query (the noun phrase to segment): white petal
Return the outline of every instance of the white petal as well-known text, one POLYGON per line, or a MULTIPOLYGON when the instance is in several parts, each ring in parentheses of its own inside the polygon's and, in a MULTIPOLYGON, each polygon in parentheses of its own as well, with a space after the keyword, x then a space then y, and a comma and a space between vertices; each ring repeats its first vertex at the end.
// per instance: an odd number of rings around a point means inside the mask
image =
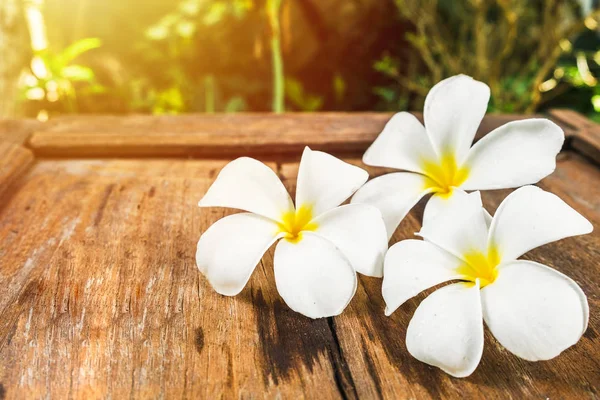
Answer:
POLYGON ((450 206, 442 210, 434 217, 426 221, 418 235, 439 246, 457 257, 462 258, 464 254, 475 251, 486 252, 487 248, 487 243, 488 229, 485 216, 485 211, 482 206, 480 192, 474 192, 464 197, 463 200, 451 202, 450 206))
POLYGON ((489 246, 496 246, 501 259, 505 262, 515 259, 532 249, 551 242, 567 237, 589 233, 593 230, 592 224, 557 196, 534 186, 526 186, 516 190, 504 199, 498 208, 492 222, 489 235, 489 246))
POLYGON ((363 162, 368 165, 393 168, 423 173, 423 160, 436 160, 437 156, 424 127, 415 116, 406 112, 401 112, 394 115, 386 125, 384 129, 363 155, 363 162))
POLYGON ((438 214, 439 212, 451 207, 455 204, 466 200, 469 195, 464 191, 455 187, 450 195, 443 195, 435 194, 430 198, 425 207, 423 218, 423 224, 425 224, 438 214))
MULTIPOLYGON (((469 195, 464 191, 458 188, 454 188, 450 196, 435 194, 430 198, 425 207, 423 219, 423 225, 429 221, 440 212, 450 207, 457 202, 465 201, 469 195)), ((492 217, 487 210, 484 209, 484 214, 488 230, 491 224, 492 217)), ((470 195, 475 195, 480 197, 479 192, 474 192, 470 195)))
POLYGON ((454 153, 458 162, 462 161, 467 154, 479 126, 485 114, 490 96, 490 90, 487 85, 472 78, 464 75, 458 75, 441 81, 432 88, 426 98, 424 108, 424 117, 426 130, 439 154, 450 152, 454 153))
POLYGON ((464 262, 444 250, 426 241, 408 239, 395 244, 388 251, 385 258, 384 277, 383 281, 382 292, 386 305, 385 314, 389 316, 392 313, 406 301, 426 289, 447 281, 461 278, 460 274, 456 273, 456 269, 464 262))
POLYGON ((461 187, 467 190, 486 190, 518 187, 523 185, 536 183, 554 171, 556 164, 556 156, 561 149, 564 141, 564 134, 561 128, 551 121, 544 119, 530 119, 519 121, 510 122, 496 129, 484 137, 471 148, 464 164, 469 170, 468 177, 461 187))
POLYGON ((312 206, 313 215, 317 216, 339 205, 347 199, 368 180, 368 172, 363 169, 347 163, 331 155, 305 147, 299 167, 296 192, 296 208, 305 205, 312 206))
POLYGON ((298 243, 291 243, 286 240, 280 241, 276 248, 274 259, 274 267, 276 283, 279 293, 290 308, 311 318, 317 318, 333 316, 340 314, 348 304, 356 291, 357 281, 356 274, 350 263, 338 249, 329 241, 310 232, 303 232, 303 238, 298 243))
POLYGON ((421 198, 433 189, 427 187, 427 178, 422 175, 408 172, 399 172, 385 175, 372 179, 361 188, 357 192, 353 197, 351 203, 356 204, 368 204, 377 207, 382 215, 385 223, 388 236, 390 238, 402 220, 410 210, 421 198))
POLYGON ((202 207, 229 207, 249 211, 278 221, 283 213, 293 208, 292 200, 284 186, 273 170, 257 160, 243 156, 227 164, 220 172, 216 179, 198 205, 202 207))
POLYGON ((484 318, 491 332, 502 345, 517 356, 530 361, 547 360, 555 357, 563 351, 577 342, 587 328, 589 312, 586 296, 574 281, 561 273, 538 263, 518 260, 500 266, 498 276, 495 282, 483 288, 481 292, 484 318))
POLYGON ((239 213, 222 218, 209 227, 200 238, 197 246, 196 259, 198 268, 207 278, 214 289, 221 294, 231 296, 238 294, 243 288, 263 255, 278 238, 278 227, 274 222, 266 218, 250 213, 239 213))
POLYGON ((489 234, 489 230, 491 226, 492 220, 493 218, 489 212, 484 208, 484 215, 486 223, 486 225, 488 230, 488 234, 489 234))
POLYGON ((408 326, 406 341, 407 348, 411 355, 423 362, 438 367, 449 374, 456 377, 465 377, 470 375, 476 368, 482 356, 484 336, 479 284, 458 283, 446 286, 436 291, 429 296, 420 304, 408 326))
POLYGON ((335 208, 325 213, 314 220, 318 227, 314 233, 329 240, 339 249, 350 262, 356 271, 368 276, 382 277, 383 273, 383 261, 388 247, 388 243, 385 225, 380 212, 377 208, 363 204, 351 204, 335 208))

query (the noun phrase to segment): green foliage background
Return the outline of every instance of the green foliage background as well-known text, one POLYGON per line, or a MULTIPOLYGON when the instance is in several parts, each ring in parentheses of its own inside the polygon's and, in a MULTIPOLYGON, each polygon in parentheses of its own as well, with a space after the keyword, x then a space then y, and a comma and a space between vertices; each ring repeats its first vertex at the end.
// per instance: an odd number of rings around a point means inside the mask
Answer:
POLYGON ((47 0, 37 3, 44 18, 48 48, 31 52, 31 65, 25 66, 20 82, 22 113, 32 116, 72 113, 167 113, 255 111, 388 110, 420 109, 427 89, 441 78, 464 72, 490 84, 493 96, 489 111, 522 113, 541 111, 549 107, 570 107, 600 121, 600 42, 599 15, 589 2, 550 0, 348 0, 184 0, 169 3, 158 0, 136 1, 47 0))

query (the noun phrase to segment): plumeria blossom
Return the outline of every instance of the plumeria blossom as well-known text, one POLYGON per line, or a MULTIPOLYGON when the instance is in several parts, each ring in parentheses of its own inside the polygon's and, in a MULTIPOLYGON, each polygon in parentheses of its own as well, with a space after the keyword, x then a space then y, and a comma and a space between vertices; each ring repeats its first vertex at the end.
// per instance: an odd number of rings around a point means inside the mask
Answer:
POLYGON ((449 203, 451 197, 465 195, 464 191, 512 188, 535 183, 554 171, 556 155, 560 150, 564 141, 564 134, 561 128, 547 119, 530 119, 510 122, 492 131, 471 147, 475 134, 484 116, 490 96, 490 90, 487 85, 464 75, 458 75, 444 80, 435 85, 427 95, 424 107, 424 126, 411 114, 404 112, 395 114, 378 137, 364 154, 363 161, 366 165, 392 168, 407 171, 387 174, 371 180, 354 195, 351 203, 364 203, 376 206, 383 214, 389 237, 393 234, 400 222, 415 204, 428 193, 434 193, 425 208, 424 221, 432 217, 449 203))
POLYGON ((354 295, 357 284, 356 271, 369 276, 382 276, 384 254, 388 248, 384 222, 379 211, 373 206, 353 204, 339 206, 368 180, 368 173, 360 168, 346 163, 326 153, 310 150, 307 146, 303 153, 298 172, 295 205, 284 186, 273 170, 257 160, 245 157, 234 160, 225 166, 200 202, 199 207, 227 207, 249 211, 224 217, 209 227, 199 240, 196 254, 197 266, 218 293, 230 296, 236 295, 243 289, 264 253, 279 239, 274 256, 274 274, 278 291, 289 307, 311 318, 327 317, 340 314, 354 295))
POLYGON ((419 234, 426 240, 404 240, 391 247, 386 255, 382 291, 386 306, 386 316, 390 314, 406 301, 426 289, 451 280, 460 280, 433 292, 419 305, 407 329, 406 344, 410 353, 419 360, 439 368, 456 377, 466 377, 475 370, 482 356, 484 335, 482 318, 501 345, 519 357, 531 361, 551 359, 578 341, 587 328, 589 311, 586 296, 573 280, 559 272, 539 263, 517 259, 523 254, 534 248, 562 238, 589 233, 593 229, 591 223, 556 196, 533 186, 525 186, 511 193, 501 204, 492 220, 488 220, 482 207, 479 192, 474 192, 459 201, 451 201, 449 206, 425 223, 419 234))

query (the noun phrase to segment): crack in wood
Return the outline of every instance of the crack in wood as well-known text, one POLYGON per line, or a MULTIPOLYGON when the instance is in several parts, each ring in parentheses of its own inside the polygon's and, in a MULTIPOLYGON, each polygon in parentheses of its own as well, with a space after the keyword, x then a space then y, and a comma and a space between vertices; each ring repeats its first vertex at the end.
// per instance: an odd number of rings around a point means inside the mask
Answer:
MULTIPOLYGON (((290 310, 277 294, 273 272, 273 250, 268 251, 245 291, 235 298, 218 296, 194 266, 193 250, 199 234, 223 215, 224 211, 198 210, 194 201, 202 195, 226 161, 226 152, 212 160, 117 160, 101 160, 73 175, 64 166, 93 162, 84 160, 41 160, 11 188, 17 193, 1 206, 0 234, 2 238, 0 283, 7 287, 0 325, 0 354, 6 362, 0 378, 0 397, 25 398, 47 393, 54 397, 142 397, 150 395, 196 398, 265 397, 354 398, 527 397, 578 398, 598 395, 598 318, 591 312, 589 328, 579 343, 551 362, 527 363, 503 349, 486 330, 485 352, 480 365, 471 377, 459 381, 410 357, 404 342, 409 319, 425 293, 410 301, 390 317, 384 317, 380 279, 361 277, 356 296, 341 316, 313 321, 290 310), (38 267, 27 269, 29 259, 38 267)), ((539 184, 561 197, 597 225, 599 220, 598 168, 583 157, 569 140, 555 172, 539 184)), ((549 264, 574 278, 588 295, 591 309, 598 309, 598 237, 597 233, 555 243, 531 253, 531 258, 549 264)), ((409 238, 419 229, 424 201, 414 208, 393 240, 409 238)), ((286 163, 277 165, 277 174, 293 189, 300 153, 294 159, 276 155, 286 163)), ((483 192, 484 202, 491 212, 510 191, 509 190, 483 192)), ((323 134, 316 123, 314 135, 323 134)), ((345 150, 340 140, 333 147, 345 150)), ((327 137, 312 140, 325 144, 327 137)))
POLYGON ((334 346, 335 346, 329 353, 337 388, 343 399, 357 399, 358 395, 356 389, 347 361, 344 356, 339 340, 335 324, 334 317, 327 318, 328 324, 332 334, 334 346))
POLYGON ((104 212, 106 206, 109 198, 115 186, 115 184, 111 184, 107 186, 100 202, 100 205, 97 211, 96 215, 94 219, 93 226, 97 227, 102 219, 104 212))

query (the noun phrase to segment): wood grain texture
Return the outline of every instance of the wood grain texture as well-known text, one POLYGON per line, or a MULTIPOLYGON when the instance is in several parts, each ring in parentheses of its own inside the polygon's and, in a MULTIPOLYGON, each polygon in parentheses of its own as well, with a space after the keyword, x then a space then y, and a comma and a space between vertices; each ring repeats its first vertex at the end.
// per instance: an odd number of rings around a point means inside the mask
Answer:
MULTIPOLYGON (((61 158, 44 158, 42 147, 31 147, 39 158, 12 183, 0 206, 0 398, 126 398, 390 398, 597 398, 600 394, 600 234, 600 168, 572 149, 560 154, 556 172, 541 182, 542 188, 553 191, 593 222, 597 232, 544 246, 525 256, 560 270, 575 279, 589 297, 590 325, 581 341, 552 361, 533 363, 523 361, 502 348, 487 331, 482 362, 471 378, 455 379, 410 357, 404 345, 407 324, 425 293, 408 302, 391 316, 385 318, 380 279, 361 277, 356 295, 342 316, 313 321, 289 310, 276 291, 273 274, 273 249, 267 252, 241 295, 231 298, 216 294, 195 266, 195 245, 202 231, 233 210, 199 209, 196 204, 228 160, 245 149, 267 161, 293 193, 300 154, 287 154, 307 141, 343 152, 355 148, 346 160, 364 167, 359 159, 363 148, 389 116, 365 115, 353 119, 341 114, 300 116, 294 136, 281 136, 283 151, 276 151, 279 118, 287 119, 292 132, 294 115, 275 118, 263 123, 264 138, 257 138, 271 153, 263 153, 247 130, 259 135, 259 120, 248 114, 236 137, 233 125, 223 128, 222 144, 213 136, 213 160, 117 158, 112 152, 101 158, 69 158, 69 146, 61 147, 61 158), (354 142, 346 148, 341 136, 327 142, 322 133, 333 134, 335 126, 354 142)), ((182 145, 219 119, 183 117, 181 127, 170 117, 161 122, 182 135, 182 145)), ((407 217, 390 243, 410 237, 419 229, 423 211, 423 201, 407 217)), ((29 165, 33 156, 20 146, 0 145, 4 165, 29 165)), ((83 129, 91 118, 69 118, 43 126, 53 131, 89 135, 83 129)), ((487 208, 493 212, 509 191, 493 191, 482 194, 487 208)), ((129 121, 139 139, 153 118, 129 121)), ((114 121, 99 119, 90 126, 118 127, 122 137, 128 130, 114 121)), ((159 151, 158 140, 169 128, 157 127, 148 149, 159 151)), ((510 119, 486 118, 481 134, 510 119)), ((367 168, 373 177, 387 171, 379 168, 367 168)), ((190 155, 194 153, 201 144, 192 141, 190 155)), ((574 124, 566 127, 574 132, 581 128, 574 124)))
MULTIPOLYGON (((314 114, 288 113, 284 114, 230 114, 175 116, 87 117, 57 119, 32 135, 28 144, 37 156, 52 157, 171 157, 232 158, 242 156, 255 156, 265 159, 285 160, 300 155, 305 145, 340 156, 361 153, 370 145, 392 114, 388 113, 322 113, 314 114)), ((479 136, 509 121, 524 117, 508 115, 486 117, 479 130, 479 136)), ((421 119, 421 113, 413 113, 421 119)))
POLYGON ((40 161, 22 183, 19 191, 0 214, 0 272, 0 382, 10 398, 39 398, 48 394, 51 398, 162 397, 218 398, 222 396, 261 394, 266 396, 338 398, 336 382, 340 357, 327 320, 313 321, 299 316, 287 308, 276 293, 272 269, 272 252, 266 255, 243 294, 233 298, 217 295, 195 267, 195 245, 200 233, 225 213, 217 209, 203 212, 195 205, 225 162, 195 161, 40 161))
MULTIPOLYGON (((588 297, 590 309, 590 322, 586 334, 577 344, 553 360, 533 363, 522 360, 506 351, 486 329, 483 359, 474 374, 464 379, 456 379, 411 357, 405 346, 406 330, 414 312, 422 300, 434 290, 429 290, 410 300, 388 318, 383 313, 385 306, 381 293, 381 279, 362 277, 355 297, 343 314, 333 319, 334 331, 341 345, 341 353, 348 363, 355 388, 359 398, 500 398, 596 398, 600 392, 600 355, 599 348, 600 316, 600 235, 597 230, 592 234, 568 239, 543 246, 528 253, 523 258, 537 261, 563 272, 578 282, 588 297)), ((581 156, 570 152, 561 155, 556 172, 541 182, 539 186, 558 195, 592 222, 596 229, 600 226, 600 171, 581 156)), ((419 231, 425 202, 421 201, 403 221, 391 240, 390 244, 409 238, 416 238, 413 233, 419 231)), ((484 206, 493 214, 500 203, 512 190, 482 192, 484 206)), ((297 175, 298 163, 282 164, 281 171, 289 186, 293 187, 297 175)), ((355 158, 349 162, 367 169, 373 177, 388 171, 383 169, 367 167, 355 158)))
POLYGON ((44 127, 53 124, 51 123, 44 123, 34 119, 0 119, 0 140, 7 142, 18 144, 22 144, 26 142, 30 136, 34 131, 44 129, 44 127))
POLYGON ((568 132, 567 136, 570 141, 570 146, 576 151, 586 156, 600 166, 600 125, 586 118, 582 115, 574 111, 563 109, 556 109, 549 112, 550 116, 556 120, 568 132))
POLYGON ((16 182, 21 175, 26 171, 33 161, 33 154, 28 150, 19 145, 4 141, 0 141, 0 199, 11 192, 11 185, 16 182))

